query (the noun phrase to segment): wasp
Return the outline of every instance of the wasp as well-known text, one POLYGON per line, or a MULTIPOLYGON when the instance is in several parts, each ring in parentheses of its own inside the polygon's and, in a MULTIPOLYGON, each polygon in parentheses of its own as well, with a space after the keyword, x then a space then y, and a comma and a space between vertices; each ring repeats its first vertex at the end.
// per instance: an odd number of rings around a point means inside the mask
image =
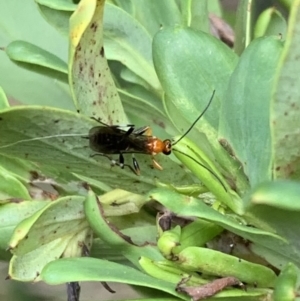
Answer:
POLYGON ((97 153, 91 156, 101 155, 112 159, 107 155, 114 154, 119 154, 119 158, 118 162, 111 160, 113 165, 118 165, 122 168, 127 166, 139 175, 140 171, 139 165, 135 157, 132 158, 133 162, 133 169, 130 165, 126 164, 123 155, 129 153, 133 154, 138 153, 152 155, 153 166, 162 171, 162 168, 153 156, 161 152, 166 155, 171 154, 172 145, 171 140, 168 139, 163 141, 152 135, 150 127, 146 126, 136 129, 133 124, 126 125, 127 130, 122 129, 119 125, 108 125, 94 118, 97 121, 103 125, 100 126, 96 126, 90 129, 88 137, 89 140, 90 148, 97 153))
MULTIPOLYGON (((91 128, 88 135, 89 143, 91 149, 97 153, 91 156, 99 155, 107 157, 112 161, 112 165, 118 165, 122 168, 128 166, 132 171, 138 175, 140 174, 140 169, 137 160, 133 157, 133 166, 126 164, 123 155, 128 153, 135 154, 137 153, 151 155, 152 157, 153 166, 159 170, 163 169, 159 163, 155 160, 154 155, 161 153, 165 155, 170 155, 174 146, 191 131, 194 126, 204 114, 210 105, 214 96, 215 92, 214 90, 213 93, 206 107, 189 128, 177 141, 173 142, 169 139, 162 140, 152 135, 152 131, 150 127, 146 126, 136 129, 134 125, 130 124, 126 126, 127 130, 122 129, 120 125, 108 125, 95 118, 92 118, 102 125, 91 128), (113 154, 119 154, 119 159, 117 162, 109 157, 113 154)), ((201 165, 215 176, 217 177, 215 173, 198 161, 196 162, 201 165)))

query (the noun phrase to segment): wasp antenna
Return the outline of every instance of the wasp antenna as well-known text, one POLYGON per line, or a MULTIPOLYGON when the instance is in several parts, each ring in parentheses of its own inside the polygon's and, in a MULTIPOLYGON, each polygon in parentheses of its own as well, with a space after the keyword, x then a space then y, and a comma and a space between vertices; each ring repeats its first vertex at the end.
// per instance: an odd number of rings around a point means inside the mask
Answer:
POLYGON ((76 137, 86 135, 84 134, 60 134, 56 135, 52 135, 48 136, 38 137, 27 139, 18 140, 18 141, 11 143, 6 145, 0 146, 0 149, 5 148, 19 144, 27 142, 35 141, 39 140, 43 140, 52 138, 65 137, 76 137))
POLYGON ((215 92, 215 90, 214 90, 210 99, 207 105, 200 115, 201 116, 198 116, 196 120, 195 120, 187 131, 176 141, 171 145, 173 146, 175 145, 184 138, 191 130, 199 120, 202 117, 209 107, 213 99, 215 92))
POLYGON ((227 193, 227 190, 224 184, 221 180, 216 174, 215 172, 214 172, 209 168, 200 162, 196 160, 196 159, 189 155, 176 149, 173 149, 173 151, 175 151, 183 155, 184 155, 192 160, 196 163, 198 164, 211 173, 218 181, 222 186, 227 193))

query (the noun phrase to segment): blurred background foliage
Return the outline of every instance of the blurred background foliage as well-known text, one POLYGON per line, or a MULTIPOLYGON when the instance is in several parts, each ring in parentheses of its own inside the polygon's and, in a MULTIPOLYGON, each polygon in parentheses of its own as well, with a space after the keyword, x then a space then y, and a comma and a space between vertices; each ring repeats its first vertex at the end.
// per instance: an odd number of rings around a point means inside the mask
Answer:
MULTIPOLYGON (((71 1, 65 1, 67 7, 54 15, 55 1, 49 5, 50 1, 27 1, 13 0, 0 3, 0 48, 5 51, 0 51, 0 66, 5 72, 0 72, 0 83, 8 98, 11 105, 19 104, 51 106, 75 112, 79 106, 87 116, 96 115, 92 107, 84 105, 85 91, 90 89, 88 85, 79 88, 73 83, 82 79, 75 78, 71 85, 71 94, 69 87, 67 73, 81 68, 79 64, 68 68, 68 46, 67 39, 69 27, 68 20, 77 5, 71 1), (36 57, 30 62, 26 61, 27 54, 36 51, 35 46, 45 50, 44 56, 36 57), (29 43, 13 44, 19 40, 29 43)), ((151 18, 147 14, 149 10, 161 21, 161 25, 179 23, 182 17, 192 28, 209 32, 211 28, 217 28, 216 22, 211 27, 207 18, 203 18, 207 11, 201 11, 201 4, 194 2, 193 22, 189 24, 189 15, 169 14, 157 10, 151 1, 116 1, 109 2, 110 7, 104 20, 104 38, 105 52, 126 113, 126 118, 122 109, 114 117, 98 111, 97 116, 118 123, 126 122, 127 117, 133 124, 150 124, 157 135, 164 138, 176 134, 187 127, 187 121, 181 120, 174 125, 171 121, 176 119, 176 107, 167 106, 168 102, 161 103, 162 91, 165 87, 163 75, 158 80, 152 65, 152 54, 150 50, 152 39, 157 30, 157 24, 151 24, 151 18), (122 15, 121 9, 115 9, 114 4, 133 15, 138 29, 132 39, 123 44, 122 39, 118 40, 112 33, 112 23, 122 15), (141 109, 149 113, 142 116, 138 113, 141 109), (140 107, 133 105, 136 96, 140 107), (139 28, 139 22, 143 23, 143 19, 145 28, 139 28), (128 61, 123 60, 124 52, 128 61), (129 44, 133 49, 126 49, 129 44), (123 49, 121 53, 115 49, 123 49), (161 120, 166 121, 162 126, 161 120)), ((289 10, 292 1, 285 0, 277 1, 232 1, 208 1, 208 11, 221 17, 234 28, 235 37, 234 52, 240 56, 254 38, 280 34, 285 41, 289 10), (251 11, 244 9, 251 3, 251 11)), ((270 161, 265 160, 261 162, 249 154, 257 153, 270 146, 259 143, 259 149, 248 145, 234 144, 234 141, 241 141, 236 131, 241 125, 232 120, 228 121, 228 115, 232 114, 232 106, 238 113, 246 111, 247 107, 239 107, 238 99, 254 96, 241 86, 232 88, 226 99, 228 107, 221 110, 219 134, 231 138, 237 157, 248 163, 244 168, 252 187, 271 177, 270 161), (234 128, 235 132, 230 131, 234 128)), ((65 285, 49 287, 39 282, 35 285, 1 280, 6 277, 8 268, 4 261, 1 270, 3 275, 0 279, 0 300, 65 300, 65 285)), ((98 299, 99 294, 105 300, 126 298, 135 294, 132 289, 121 285, 112 285, 118 293, 111 295, 99 284, 83 283, 80 301, 98 299)), ((254 79, 253 73, 258 75, 250 86, 255 87, 256 81, 260 81, 258 68, 259 62, 253 62, 251 50, 258 51, 253 45, 247 49, 248 60, 257 68, 251 69, 251 65, 238 65, 228 87, 235 86, 238 80, 247 82, 248 78, 243 78, 243 70, 249 69, 249 79, 254 79)), ((265 51, 264 55, 272 57, 274 61, 278 61, 281 48, 276 46, 265 51)), ((242 179, 237 185, 237 191, 241 194, 249 189, 247 181, 242 179)), ((233 65, 228 67, 228 75, 236 66, 237 61, 233 52, 227 51, 233 65)), ((230 45, 234 43, 228 31, 220 38, 230 45)), ((275 170, 276 178, 287 178, 284 170, 275 170)), ((145 171, 144 192, 148 189, 147 177, 153 177, 145 171)), ((271 133, 267 132, 258 138, 266 142, 271 133)), ((222 81, 216 92, 221 93, 225 88, 225 82, 222 81)), ((203 87, 203 95, 211 93, 211 86, 203 87)), ((278 164, 286 164, 280 153, 277 158, 278 164)), ((208 115, 209 123, 214 124, 220 121, 213 120, 213 115, 208 115)), ((256 224, 255 213, 260 214, 252 208, 251 217, 256 224)), ((220 95, 214 102, 215 110, 219 107, 220 95)), ((170 170, 175 167, 166 161, 164 165, 170 170)), ((264 97, 269 98, 271 89, 267 88, 264 97)), ((7 253, 1 250, 1 258, 8 258, 7 253)), ((174 5, 180 3, 184 6, 184 1, 174 1, 174 5)), ((134 30, 129 26, 135 26, 128 23, 127 31, 134 30)), ((178 95, 180 90, 167 92, 178 95)), ((153 55, 158 62, 162 57, 153 55)), ((223 58, 213 58, 221 63, 223 58)), ((185 118, 189 120, 189 114, 187 110, 185 118)), ((279 86, 284 84, 279 77, 279 86)), ((257 102, 257 111, 262 104, 257 102)), ((5 100, 0 103, 5 108, 5 100)), ((251 137, 251 142, 255 141, 256 137, 251 137)), ((26 190, 20 197, 26 196, 26 190)), ((257 91, 262 98, 262 91, 257 91)), ((258 123, 258 130, 263 126, 258 123)), ((227 27, 222 24, 219 29, 227 27)), ((70 56, 77 55, 71 51, 70 56)), ((269 73, 276 72, 270 68, 269 73)), ((214 156, 220 155, 215 151, 214 156)), ((223 165, 219 169, 226 169, 223 165)), ((115 103, 120 101, 114 98, 115 103)), ((210 149, 207 143, 208 154, 210 149)))

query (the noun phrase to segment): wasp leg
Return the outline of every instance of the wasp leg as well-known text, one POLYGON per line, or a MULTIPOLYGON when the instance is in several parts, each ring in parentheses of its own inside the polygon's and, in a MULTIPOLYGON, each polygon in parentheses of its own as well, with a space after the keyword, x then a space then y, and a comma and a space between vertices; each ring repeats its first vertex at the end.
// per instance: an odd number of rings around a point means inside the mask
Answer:
POLYGON ((120 153, 119 156, 119 165, 123 170, 124 168, 125 164, 124 166, 125 161, 124 157, 122 153, 120 153))
POLYGON ((130 126, 125 135, 128 136, 133 132, 134 132, 134 127, 132 126, 130 126))
POLYGON ((111 162, 111 166, 113 167, 117 165, 118 166, 122 169, 124 169, 125 166, 129 168, 133 173, 137 174, 137 173, 133 167, 128 164, 125 164, 124 162, 124 158, 123 155, 121 156, 123 159, 120 160, 123 162, 118 162, 110 157, 110 156, 107 155, 102 153, 97 153, 90 155, 90 157, 101 156, 108 158, 111 162))
POLYGON ((129 167, 136 175, 140 175, 140 170, 139 165, 137 161, 134 157, 134 155, 132 159, 133 161, 133 168, 131 165, 127 164, 125 164, 125 160, 123 155, 124 154, 120 153, 119 158, 119 165, 123 170, 125 166, 129 167))
POLYGON ((140 175, 140 168, 138 162, 134 156, 133 154, 132 159, 133 163, 133 167, 135 171, 136 174, 139 175, 140 175))
POLYGON ((153 167, 159 170, 163 170, 163 167, 155 160, 153 156, 152 157, 152 161, 153 167))
POLYGON ((90 157, 101 156, 108 158, 111 162, 111 165, 112 167, 116 165, 119 166, 121 165, 117 162, 117 161, 113 159, 109 156, 105 154, 101 153, 94 153, 96 154, 91 154, 90 157))

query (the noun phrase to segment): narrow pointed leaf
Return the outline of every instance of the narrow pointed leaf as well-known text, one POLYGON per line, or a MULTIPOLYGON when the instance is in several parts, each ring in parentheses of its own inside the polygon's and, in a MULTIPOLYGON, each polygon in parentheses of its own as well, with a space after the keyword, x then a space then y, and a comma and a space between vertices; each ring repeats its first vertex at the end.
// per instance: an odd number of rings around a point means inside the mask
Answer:
POLYGON ((126 119, 123 110, 122 105, 109 69, 105 55, 105 50, 103 46, 103 22, 104 0, 85 0, 80 2, 76 10, 73 14, 70 20, 69 80, 75 105, 80 112, 90 117, 100 118, 108 124, 113 124, 126 123, 126 119))

